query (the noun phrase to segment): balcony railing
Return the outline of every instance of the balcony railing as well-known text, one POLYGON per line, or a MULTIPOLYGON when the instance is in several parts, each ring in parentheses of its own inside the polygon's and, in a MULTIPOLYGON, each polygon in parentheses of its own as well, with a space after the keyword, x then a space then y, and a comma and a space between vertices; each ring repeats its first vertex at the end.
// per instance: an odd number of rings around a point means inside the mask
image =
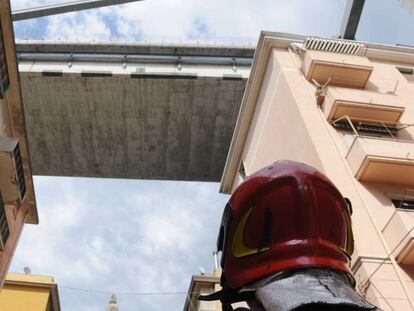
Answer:
POLYGON ((310 81, 314 80, 322 84, 323 84, 330 80, 330 85, 334 85, 346 87, 360 88, 364 88, 373 70, 373 67, 368 58, 361 56, 328 52, 320 51, 307 50, 304 55, 302 68, 306 77, 310 81))
POLYGON ((397 208, 383 229, 382 232, 392 253, 395 257, 398 263, 410 265, 414 264, 414 211, 410 211, 402 209, 397 208))
POLYGON ((374 122, 378 122, 395 123, 399 121, 409 101, 403 95, 387 94, 370 91, 329 86, 324 100, 323 109, 325 115, 329 121, 335 120, 346 115, 353 120, 370 120, 374 122))
POLYGON ((393 184, 404 186, 414 187, 414 142, 410 141, 402 141, 391 139, 363 136, 356 137, 346 157, 348 163, 356 178, 361 181, 368 182, 373 182, 393 184))
POLYGON ((347 116, 344 117, 331 123, 335 125, 341 124, 348 127, 354 134, 354 139, 345 157, 351 170, 354 174, 355 178, 362 182, 371 182, 387 184, 399 185, 405 188, 414 188, 414 141, 410 140, 400 140, 397 135, 399 130, 407 126, 402 124, 368 123, 354 122, 347 116), (376 136, 361 135, 361 129, 367 133, 376 136))

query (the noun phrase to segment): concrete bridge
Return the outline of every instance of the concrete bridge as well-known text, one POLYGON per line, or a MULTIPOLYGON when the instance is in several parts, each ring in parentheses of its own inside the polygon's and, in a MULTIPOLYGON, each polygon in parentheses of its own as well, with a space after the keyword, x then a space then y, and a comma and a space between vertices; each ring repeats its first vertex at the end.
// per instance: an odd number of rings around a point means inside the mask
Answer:
POLYGON ((39 175, 76 176, 116 178, 210 181, 220 180, 254 53, 254 47, 209 45, 187 45, 100 43, 83 44, 63 42, 40 42, 26 41, 17 43, 20 76, 23 94, 27 130, 31 155, 33 173, 39 175))

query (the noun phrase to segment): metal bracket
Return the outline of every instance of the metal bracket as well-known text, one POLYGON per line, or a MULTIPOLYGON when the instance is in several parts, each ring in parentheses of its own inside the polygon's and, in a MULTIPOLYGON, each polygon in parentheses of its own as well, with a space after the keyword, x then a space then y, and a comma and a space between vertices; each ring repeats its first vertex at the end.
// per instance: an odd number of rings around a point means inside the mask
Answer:
POLYGON ((133 2, 144 1, 142 0, 80 0, 64 3, 51 5, 47 5, 38 7, 19 10, 12 11, 12 20, 17 21, 35 18, 78 11, 108 6, 127 3, 133 2))
POLYGON ((180 72, 182 68, 181 63, 181 56, 178 56, 178 59, 177 68, 180 72))
POLYGON ((346 6, 339 37, 345 39, 351 40, 355 40, 355 36, 365 2, 365 0, 348 0, 347 6, 346 6))
POLYGON ((124 55, 124 59, 122 67, 124 69, 126 69, 127 65, 127 55, 124 55))
POLYGON ((70 53, 68 65, 68 66, 70 69, 73 65, 73 53, 70 53))

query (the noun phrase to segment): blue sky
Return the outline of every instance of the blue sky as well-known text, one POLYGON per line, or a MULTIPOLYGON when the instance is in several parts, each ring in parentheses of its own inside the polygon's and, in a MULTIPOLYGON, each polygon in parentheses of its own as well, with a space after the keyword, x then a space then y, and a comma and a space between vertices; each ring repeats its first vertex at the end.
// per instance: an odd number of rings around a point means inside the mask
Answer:
MULTIPOLYGON (((26 225, 9 271, 22 272, 24 266, 29 266, 35 274, 53 275, 60 286, 62 311, 103 311, 111 293, 150 292, 187 292, 191 274, 199 274, 199 266, 211 271, 213 264, 212 255, 222 210, 229 196, 218 194, 218 183, 201 183, 50 177, 35 176, 35 184, 40 221, 38 226, 26 225), (75 291, 66 287, 76 287, 105 292, 99 293, 75 291)), ((332 37, 338 33, 346 0, 234 1, 216 0, 149 0, 142 2, 15 23, 16 39, 29 39, 94 41, 159 41, 174 42, 207 41, 254 45, 261 30, 287 32, 332 37)), ((382 43, 414 44, 413 0, 367 0, 357 35, 357 39, 382 43)), ((167 305, 169 310, 182 310, 186 295, 141 296, 119 295, 120 311, 144 310, 149 311, 163 310, 167 305)), ((64 1, 12 0, 13 9, 64 1)))
MULTIPOLYGON (((345 0, 335 1, 320 0, 310 1, 297 0, 283 1, 257 1, 241 0, 237 2, 226 0, 222 1, 216 0, 211 1, 195 0, 190 1, 176 0, 149 0, 141 2, 132 3, 119 6, 44 18, 33 21, 25 21, 16 23, 16 34, 18 38, 24 38, 84 40, 184 40, 191 38, 211 38, 218 41, 226 40, 241 41, 245 42, 247 38, 255 41, 261 29, 306 33, 310 34, 315 33, 326 36, 336 35, 341 20, 336 17, 342 12, 345 5, 345 0), (325 13, 319 8, 325 7, 325 13)), ((13 0, 16 9, 34 5, 35 1, 21 0, 13 0)), ((38 1, 43 4, 53 3, 52 0, 38 1)), ((55 0, 55 3, 64 1, 55 0)))
MULTIPOLYGON (((26 225, 10 271, 22 271, 24 266, 30 266, 32 273, 52 275, 61 286, 60 291, 62 310, 86 310, 90 311, 102 310, 109 297, 109 293, 148 292, 180 292, 187 291, 191 275, 199 273, 199 266, 211 271, 213 267, 213 251, 222 210, 227 200, 227 196, 218 194, 218 183, 198 183, 52 177, 35 177, 35 182, 40 222, 39 226, 26 225), (66 289, 65 286, 82 288, 107 292, 107 294, 94 294, 66 289)), ((137 305, 146 310, 163 310, 168 303, 172 310, 181 310, 186 295, 137 297, 120 295, 118 300, 122 310, 136 310, 137 305)))
MULTIPOLYGON (((255 43, 260 31, 266 30, 325 36, 337 36, 339 29, 346 0, 301 0, 279 1, 263 0, 259 1, 243 0, 236 1, 220 0, 205 1, 199 0, 186 1, 182 0, 145 0, 145 1, 104 8, 25 21, 16 22, 16 38, 22 39, 77 40, 81 41, 102 40, 128 41, 132 40, 163 41, 186 41, 191 40, 244 43, 255 43)), ((414 45, 414 38, 411 34, 414 30, 414 0, 366 0, 365 6, 357 34, 358 39, 371 42, 414 45)), ((18 9, 47 4, 65 2, 69 0, 12 0, 13 9, 18 9)))

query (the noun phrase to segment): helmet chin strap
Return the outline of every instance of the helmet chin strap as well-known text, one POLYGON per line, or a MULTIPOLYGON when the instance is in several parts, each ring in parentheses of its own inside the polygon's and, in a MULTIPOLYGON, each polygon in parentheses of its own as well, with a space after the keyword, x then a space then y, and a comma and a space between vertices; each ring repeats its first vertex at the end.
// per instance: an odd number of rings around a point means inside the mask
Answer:
MULTIPOLYGON (((254 290, 250 289, 246 290, 235 290, 228 287, 224 285, 220 291, 213 293, 209 295, 202 295, 198 297, 199 300, 206 301, 210 301, 221 300, 223 307, 223 311, 225 306, 228 308, 233 303, 252 300, 255 299, 254 294, 254 290)), ((232 309, 228 309, 228 311, 232 311, 232 309)))

